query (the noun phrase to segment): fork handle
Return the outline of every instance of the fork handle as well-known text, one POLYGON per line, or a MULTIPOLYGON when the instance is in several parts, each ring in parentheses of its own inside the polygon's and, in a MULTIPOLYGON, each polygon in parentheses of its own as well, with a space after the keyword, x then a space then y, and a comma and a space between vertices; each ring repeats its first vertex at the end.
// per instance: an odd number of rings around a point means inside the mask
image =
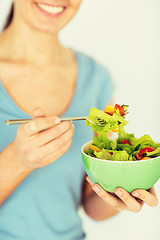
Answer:
MULTIPOLYGON (((14 120, 10 119, 12 120, 5 120, 5 124, 8 125, 22 124, 30 122, 32 119, 14 119, 16 120, 12 119, 14 120)), ((64 118, 60 118, 62 122, 63 121, 73 121, 82 120, 86 120, 86 117, 68 117, 64 118)))

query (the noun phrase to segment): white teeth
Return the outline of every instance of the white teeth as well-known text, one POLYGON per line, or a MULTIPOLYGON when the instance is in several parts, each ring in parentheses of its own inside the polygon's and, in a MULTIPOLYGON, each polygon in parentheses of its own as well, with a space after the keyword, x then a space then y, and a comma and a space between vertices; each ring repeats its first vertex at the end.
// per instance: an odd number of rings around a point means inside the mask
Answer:
POLYGON ((38 3, 40 4, 37 3, 38 6, 43 10, 47 12, 52 14, 56 14, 61 13, 64 9, 64 7, 55 7, 42 4, 38 3))

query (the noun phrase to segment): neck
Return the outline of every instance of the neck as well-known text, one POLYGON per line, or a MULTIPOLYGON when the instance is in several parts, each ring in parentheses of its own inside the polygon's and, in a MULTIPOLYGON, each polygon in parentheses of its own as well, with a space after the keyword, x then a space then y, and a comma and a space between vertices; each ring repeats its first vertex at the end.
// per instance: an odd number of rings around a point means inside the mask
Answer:
POLYGON ((30 26, 24 21, 23 20, 18 18, 18 16, 15 16, 11 24, 2 34, 2 43, 3 47, 7 45, 8 52, 8 56, 12 56, 12 60, 22 61, 25 62, 33 63, 37 65, 43 65, 48 64, 54 61, 58 61, 62 55, 64 51, 64 48, 60 43, 58 39, 58 35, 57 33, 53 34, 48 33, 37 30, 30 26))

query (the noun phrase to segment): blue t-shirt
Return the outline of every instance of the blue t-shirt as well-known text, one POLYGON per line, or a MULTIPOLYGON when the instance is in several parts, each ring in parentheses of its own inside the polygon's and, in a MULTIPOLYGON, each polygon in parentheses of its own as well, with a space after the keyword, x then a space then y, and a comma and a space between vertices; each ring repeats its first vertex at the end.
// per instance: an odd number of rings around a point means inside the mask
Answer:
MULTIPOLYGON (((83 121, 74 122, 75 127, 75 131, 72 144, 69 150, 55 162, 45 167, 34 170, 31 174, 27 176, 7 199, 0 207, 0 239, 3 240, 65 240, 85 240, 85 234, 82 228, 82 223, 77 211, 81 203, 82 191, 82 186, 85 174, 81 158, 81 148, 83 144, 91 140, 93 136, 91 128, 83 121)), ((78 52, 75 52, 78 68, 78 73, 75 92, 73 99, 68 109, 63 116, 88 116, 91 107, 102 109, 110 102, 113 91, 113 84, 107 71, 101 65, 97 63, 91 58, 78 52)), ((14 125, 6 126, 3 121, 7 119, 30 118, 30 116, 20 109, 11 98, 0 81, 0 152, 15 139, 18 126, 14 125)))

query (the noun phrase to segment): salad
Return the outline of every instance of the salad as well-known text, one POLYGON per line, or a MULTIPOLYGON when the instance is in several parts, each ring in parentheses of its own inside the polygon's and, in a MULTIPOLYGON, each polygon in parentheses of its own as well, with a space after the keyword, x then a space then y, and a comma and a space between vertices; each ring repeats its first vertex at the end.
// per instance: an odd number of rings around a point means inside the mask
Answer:
POLYGON ((145 135, 139 138, 135 138, 134 134, 129 134, 124 130, 124 126, 129 123, 125 120, 126 115, 128 112, 128 105, 122 105, 122 106, 117 104, 113 107, 107 106, 104 112, 96 108, 92 108, 87 118, 94 123, 87 121, 87 125, 91 126, 93 130, 98 134, 94 137, 93 142, 90 146, 88 150, 85 151, 86 154, 93 157, 106 160, 121 161, 131 161, 144 160, 160 156, 160 144, 153 141, 153 140, 149 135, 145 135), (118 132, 118 137, 113 140, 108 137, 107 133, 111 131, 114 132, 118 132), (99 121, 102 125, 98 125, 99 121))

